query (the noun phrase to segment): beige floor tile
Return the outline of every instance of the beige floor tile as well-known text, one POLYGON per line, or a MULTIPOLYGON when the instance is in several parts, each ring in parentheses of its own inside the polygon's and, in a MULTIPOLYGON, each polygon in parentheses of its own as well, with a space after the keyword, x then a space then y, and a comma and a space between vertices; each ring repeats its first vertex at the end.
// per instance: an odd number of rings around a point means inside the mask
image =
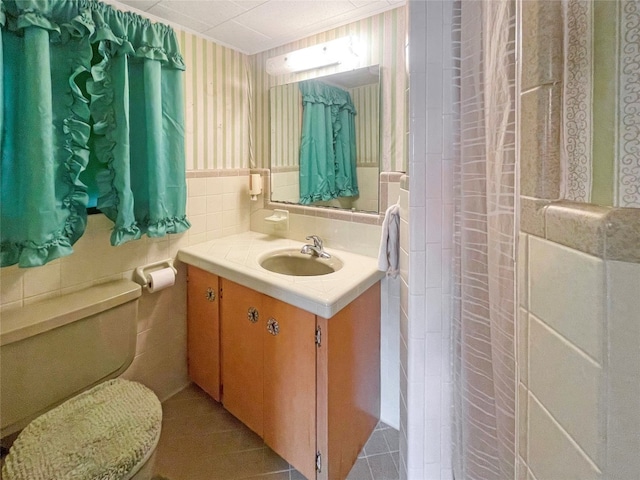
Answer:
POLYGON ((371 456, 367 457, 373 480, 374 479, 395 480, 399 478, 398 469, 397 471, 396 465, 390 453, 386 453, 384 454, 371 456))
POLYGON ((234 430, 241 428, 245 428, 241 422, 220 407, 220 410, 207 415, 174 417, 164 420, 162 425, 163 433, 170 437, 187 437, 200 435, 219 431, 234 430))
POLYGON ((388 428, 383 431, 383 434, 389 448, 389 452, 395 452, 399 451, 399 431, 392 428, 388 428))
POLYGON ((289 464, 266 447, 260 449, 241 452, 235 452, 216 457, 211 457, 206 460, 211 471, 215 472, 216 478, 227 479, 241 479, 263 474, 283 472, 289 470, 289 464))
POLYGON ((375 430, 366 443, 364 449, 366 456, 375 455, 389 452, 389 448, 385 439, 384 432, 383 430, 375 430))
POLYGON ((372 480, 371 474, 368 463, 366 458, 359 458, 356 462, 352 469, 347 477, 347 480, 372 480))

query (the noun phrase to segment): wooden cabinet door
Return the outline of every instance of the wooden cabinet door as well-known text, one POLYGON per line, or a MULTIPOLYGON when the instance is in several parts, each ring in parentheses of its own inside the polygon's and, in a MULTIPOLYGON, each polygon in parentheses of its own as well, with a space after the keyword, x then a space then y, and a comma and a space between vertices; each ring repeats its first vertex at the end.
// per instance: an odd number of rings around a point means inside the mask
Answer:
POLYGON ((318 448, 322 455, 322 472, 316 477, 321 480, 345 479, 377 423, 380 415, 380 283, 378 282, 330 319, 316 318, 322 333, 322 342, 317 352, 318 400, 318 448))
POLYGON ((219 278, 215 275, 192 266, 188 266, 187 307, 188 322, 187 326, 188 372, 191 379, 216 400, 220 401, 219 329, 219 278))
POLYGON ((263 294, 222 278, 221 325, 222 402, 225 408, 256 433, 263 437, 263 345, 266 322, 262 304, 263 294))
POLYGON ((265 335, 264 342, 264 442, 284 458, 308 479, 315 478, 316 429, 316 372, 315 315, 272 298, 264 296, 264 310, 267 315, 263 329, 265 335))

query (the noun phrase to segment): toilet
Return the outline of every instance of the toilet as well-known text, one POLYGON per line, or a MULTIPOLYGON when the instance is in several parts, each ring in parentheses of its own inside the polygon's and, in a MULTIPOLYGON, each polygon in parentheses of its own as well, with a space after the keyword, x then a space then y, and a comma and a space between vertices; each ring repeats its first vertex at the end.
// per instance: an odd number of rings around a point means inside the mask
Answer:
POLYGON ((3 312, 0 327, 0 437, 4 438, 19 433, 4 461, 2 476, 3 480, 88 479, 147 480, 152 477, 154 456, 161 430, 162 412, 159 400, 152 391, 140 383, 118 378, 132 362, 136 350, 138 301, 142 287, 124 279, 90 287, 80 291, 3 312))

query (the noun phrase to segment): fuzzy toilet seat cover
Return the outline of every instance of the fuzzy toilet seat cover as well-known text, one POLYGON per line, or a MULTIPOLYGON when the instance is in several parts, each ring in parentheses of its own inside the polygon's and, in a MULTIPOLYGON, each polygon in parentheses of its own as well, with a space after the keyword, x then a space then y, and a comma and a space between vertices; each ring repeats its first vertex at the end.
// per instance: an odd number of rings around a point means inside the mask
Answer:
POLYGON ((119 379, 114 379, 98 385, 89 390, 70 399, 32 421, 19 435, 6 458, 1 475, 7 480, 65 480, 69 479, 84 480, 122 480, 131 478, 154 451, 160 436, 162 413, 161 405, 155 394, 145 386, 135 382, 119 379))

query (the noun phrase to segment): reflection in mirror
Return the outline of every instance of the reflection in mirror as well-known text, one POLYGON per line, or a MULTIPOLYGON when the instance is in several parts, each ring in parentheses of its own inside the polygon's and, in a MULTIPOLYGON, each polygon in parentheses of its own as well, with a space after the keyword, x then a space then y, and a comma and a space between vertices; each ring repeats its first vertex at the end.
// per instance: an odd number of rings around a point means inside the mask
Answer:
MULTIPOLYGON (((356 113, 354 119, 355 130, 354 139, 356 154, 351 158, 350 152, 343 155, 346 149, 338 145, 340 165, 335 175, 343 178, 350 165, 344 164, 345 157, 350 157, 350 162, 355 162, 355 169, 340 181, 350 183, 357 179, 357 195, 345 196, 354 193, 354 188, 343 190, 344 196, 320 200, 324 195, 309 195, 309 182, 314 187, 326 181, 325 173, 306 181, 302 188, 303 198, 301 202, 300 165, 300 150, 303 145, 303 154, 308 161, 308 142, 302 143, 303 114, 303 101, 299 82, 271 87, 270 95, 271 153, 270 157, 271 179, 271 201, 289 203, 331 207, 370 212, 378 212, 378 196, 380 157, 380 69, 377 65, 314 79, 324 85, 337 88, 348 93, 356 113)), ((303 178, 311 172, 317 176, 318 170, 303 161, 303 178)), ((335 152, 331 160, 335 162, 335 152)))

